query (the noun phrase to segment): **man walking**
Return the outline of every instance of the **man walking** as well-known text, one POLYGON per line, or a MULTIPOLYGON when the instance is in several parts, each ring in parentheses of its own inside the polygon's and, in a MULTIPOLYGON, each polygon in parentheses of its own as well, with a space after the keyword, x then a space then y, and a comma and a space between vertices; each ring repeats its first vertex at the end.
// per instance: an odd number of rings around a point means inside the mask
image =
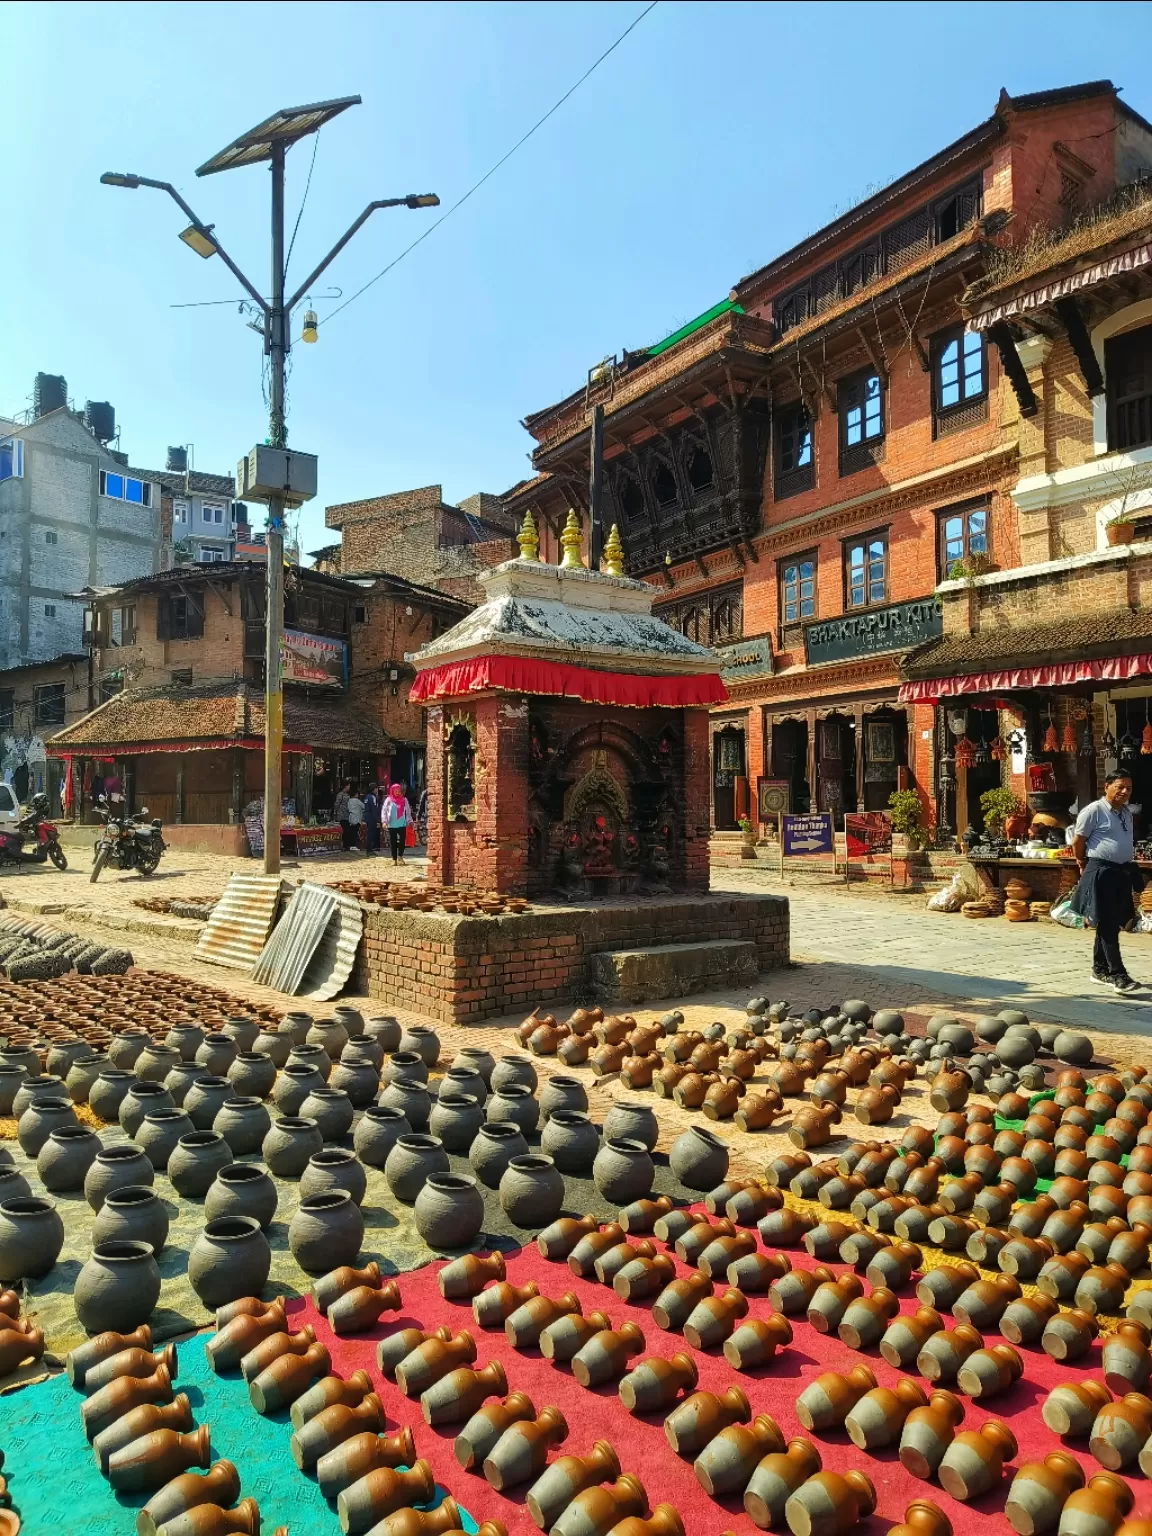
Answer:
POLYGON ((1072 848, 1082 876, 1071 899, 1071 908, 1095 926, 1093 980, 1124 995, 1141 990, 1126 971, 1119 947, 1119 932, 1134 918, 1133 893, 1143 888, 1145 879, 1135 864, 1132 814, 1129 806, 1133 785, 1130 774, 1118 772, 1107 775, 1103 796, 1081 809, 1076 822, 1072 848))
POLYGON ((366 856, 379 853, 380 835, 380 809, 376 784, 369 783, 363 797, 365 833, 365 846, 366 856))
POLYGON ((350 781, 344 781, 336 795, 333 807, 333 818, 341 827, 343 850, 348 851, 351 845, 349 839, 349 816, 348 811, 351 787, 350 781))
POLYGON ((364 819, 364 803, 359 794, 354 792, 350 796, 348 802, 348 845, 350 850, 358 850, 360 845, 361 829, 364 819))

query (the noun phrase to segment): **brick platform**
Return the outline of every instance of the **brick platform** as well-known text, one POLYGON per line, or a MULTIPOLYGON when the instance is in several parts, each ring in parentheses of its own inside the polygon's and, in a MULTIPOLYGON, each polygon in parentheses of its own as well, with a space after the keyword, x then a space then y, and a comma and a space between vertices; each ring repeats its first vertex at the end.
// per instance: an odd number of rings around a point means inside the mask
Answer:
POLYGON ((391 1006, 425 1014, 442 1021, 466 1023, 519 1008, 591 998, 595 989, 591 957, 609 952, 721 940, 752 942, 762 971, 789 964, 789 904, 783 895, 725 895, 671 896, 644 902, 539 908, 523 915, 482 918, 365 908, 365 933, 350 988, 391 1006))
POLYGON ((589 956, 594 996, 601 1003, 622 1001, 632 1004, 687 995, 740 984, 753 986, 761 968, 757 946, 750 940, 720 939, 696 943, 657 945, 640 949, 611 950, 589 956))

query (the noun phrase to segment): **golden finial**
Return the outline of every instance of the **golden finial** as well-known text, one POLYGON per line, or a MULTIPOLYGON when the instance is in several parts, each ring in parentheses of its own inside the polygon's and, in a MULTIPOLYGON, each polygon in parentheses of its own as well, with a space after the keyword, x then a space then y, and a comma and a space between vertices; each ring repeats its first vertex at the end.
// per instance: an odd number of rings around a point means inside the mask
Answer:
POLYGON ((613 524, 603 550, 603 567, 604 573, 614 577, 623 577, 625 574, 623 561, 624 553, 620 539, 617 525, 613 524))
POLYGON ((522 524, 516 538, 521 551, 520 558, 529 561, 538 561, 539 541, 538 534, 530 510, 526 510, 522 524))
POLYGON ((580 520, 575 510, 570 508, 560 542, 563 547, 563 555, 560 564, 560 569, 585 569, 581 553, 582 543, 582 532, 580 520))

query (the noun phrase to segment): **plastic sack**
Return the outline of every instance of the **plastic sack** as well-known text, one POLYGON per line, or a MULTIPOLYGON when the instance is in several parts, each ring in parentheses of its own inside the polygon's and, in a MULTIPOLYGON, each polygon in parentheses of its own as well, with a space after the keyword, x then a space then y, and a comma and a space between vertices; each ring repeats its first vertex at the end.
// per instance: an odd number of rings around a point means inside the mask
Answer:
POLYGON ((926 904, 929 910, 945 912, 958 912, 968 897, 961 879, 961 872, 957 871, 949 884, 931 895, 926 904))
POLYGON ((1064 896, 1052 905, 1048 914, 1051 921, 1073 929, 1082 929, 1090 926, 1081 914, 1072 910, 1070 896, 1064 896))

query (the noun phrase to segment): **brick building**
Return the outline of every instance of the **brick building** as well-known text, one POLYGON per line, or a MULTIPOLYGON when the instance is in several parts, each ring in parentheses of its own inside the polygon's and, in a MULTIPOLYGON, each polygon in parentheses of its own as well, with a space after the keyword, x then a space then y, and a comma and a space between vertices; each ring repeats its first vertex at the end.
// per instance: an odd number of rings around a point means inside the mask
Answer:
MULTIPOLYGON (((1016 566, 1039 541, 1019 499, 1021 391, 1027 386, 1011 323, 967 329, 960 299, 1007 251, 1024 249, 1035 229, 1057 229, 1152 168, 1152 127, 1120 101, 1108 81, 999 100, 991 117, 877 194, 736 284, 729 298, 655 347, 604 361, 570 397, 527 418, 538 475, 510 490, 504 503, 515 520, 532 511, 548 553, 569 505, 585 510, 591 407, 603 407, 605 520, 619 524, 628 571, 662 587, 657 611, 689 636, 719 649, 730 699, 712 714, 712 824, 723 831, 757 809, 757 787, 781 790, 793 810, 881 809, 897 786, 912 784, 932 814, 941 741, 935 706, 900 697, 902 659, 941 633, 948 578, 1016 566)), ((989 753, 971 777, 971 803, 1005 771, 989 753)), ((973 727, 991 733, 994 714, 973 727)))
POLYGON ((88 711, 89 683, 88 654, 82 651, 0 670, 0 779, 11 785, 22 804, 36 791, 47 792, 53 814, 61 814, 63 778, 59 763, 48 756, 45 743, 57 730, 80 719, 88 711))
POLYGON ((484 598, 475 573, 515 556, 514 525, 500 498, 483 492, 464 499, 457 507, 444 501, 441 486, 434 485, 327 507, 325 514, 326 526, 340 531, 341 543, 315 552, 321 566, 347 577, 383 570, 426 587, 434 587, 473 606, 484 598))
POLYGON ((1139 832, 1152 838, 1152 581, 1152 181, 1122 191, 1072 228, 1002 254, 989 274, 973 284, 961 302, 971 335, 1008 334, 1017 362, 1017 390, 1005 399, 1005 432, 1018 448, 1010 499, 1018 525, 1019 558, 1003 567, 940 585, 944 634, 907 658, 903 694, 918 710, 936 704, 944 764, 943 816, 961 831, 976 819, 968 743, 992 731, 1016 741, 1010 784, 1036 808, 1065 816, 1074 798, 1082 804, 1097 793, 1102 774, 1120 763, 1135 775, 1139 832))
MULTIPOLYGON (((128 795, 174 824, 238 824, 244 805, 263 793, 264 571, 257 563, 235 562, 183 566, 115 588, 89 593, 86 636, 91 646, 93 711, 52 737, 50 752, 71 761, 77 781, 90 782, 97 758, 117 761, 128 795)), ((284 676, 284 790, 303 819, 330 809, 336 788, 346 776, 358 784, 400 776, 417 792, 423 772, 423 712, 406 698, 412 670, 403 660, 404 650, 434 637, 468 610, 465 604, 392 577, 351 581, 293 568, 286 577, 284 676)))

